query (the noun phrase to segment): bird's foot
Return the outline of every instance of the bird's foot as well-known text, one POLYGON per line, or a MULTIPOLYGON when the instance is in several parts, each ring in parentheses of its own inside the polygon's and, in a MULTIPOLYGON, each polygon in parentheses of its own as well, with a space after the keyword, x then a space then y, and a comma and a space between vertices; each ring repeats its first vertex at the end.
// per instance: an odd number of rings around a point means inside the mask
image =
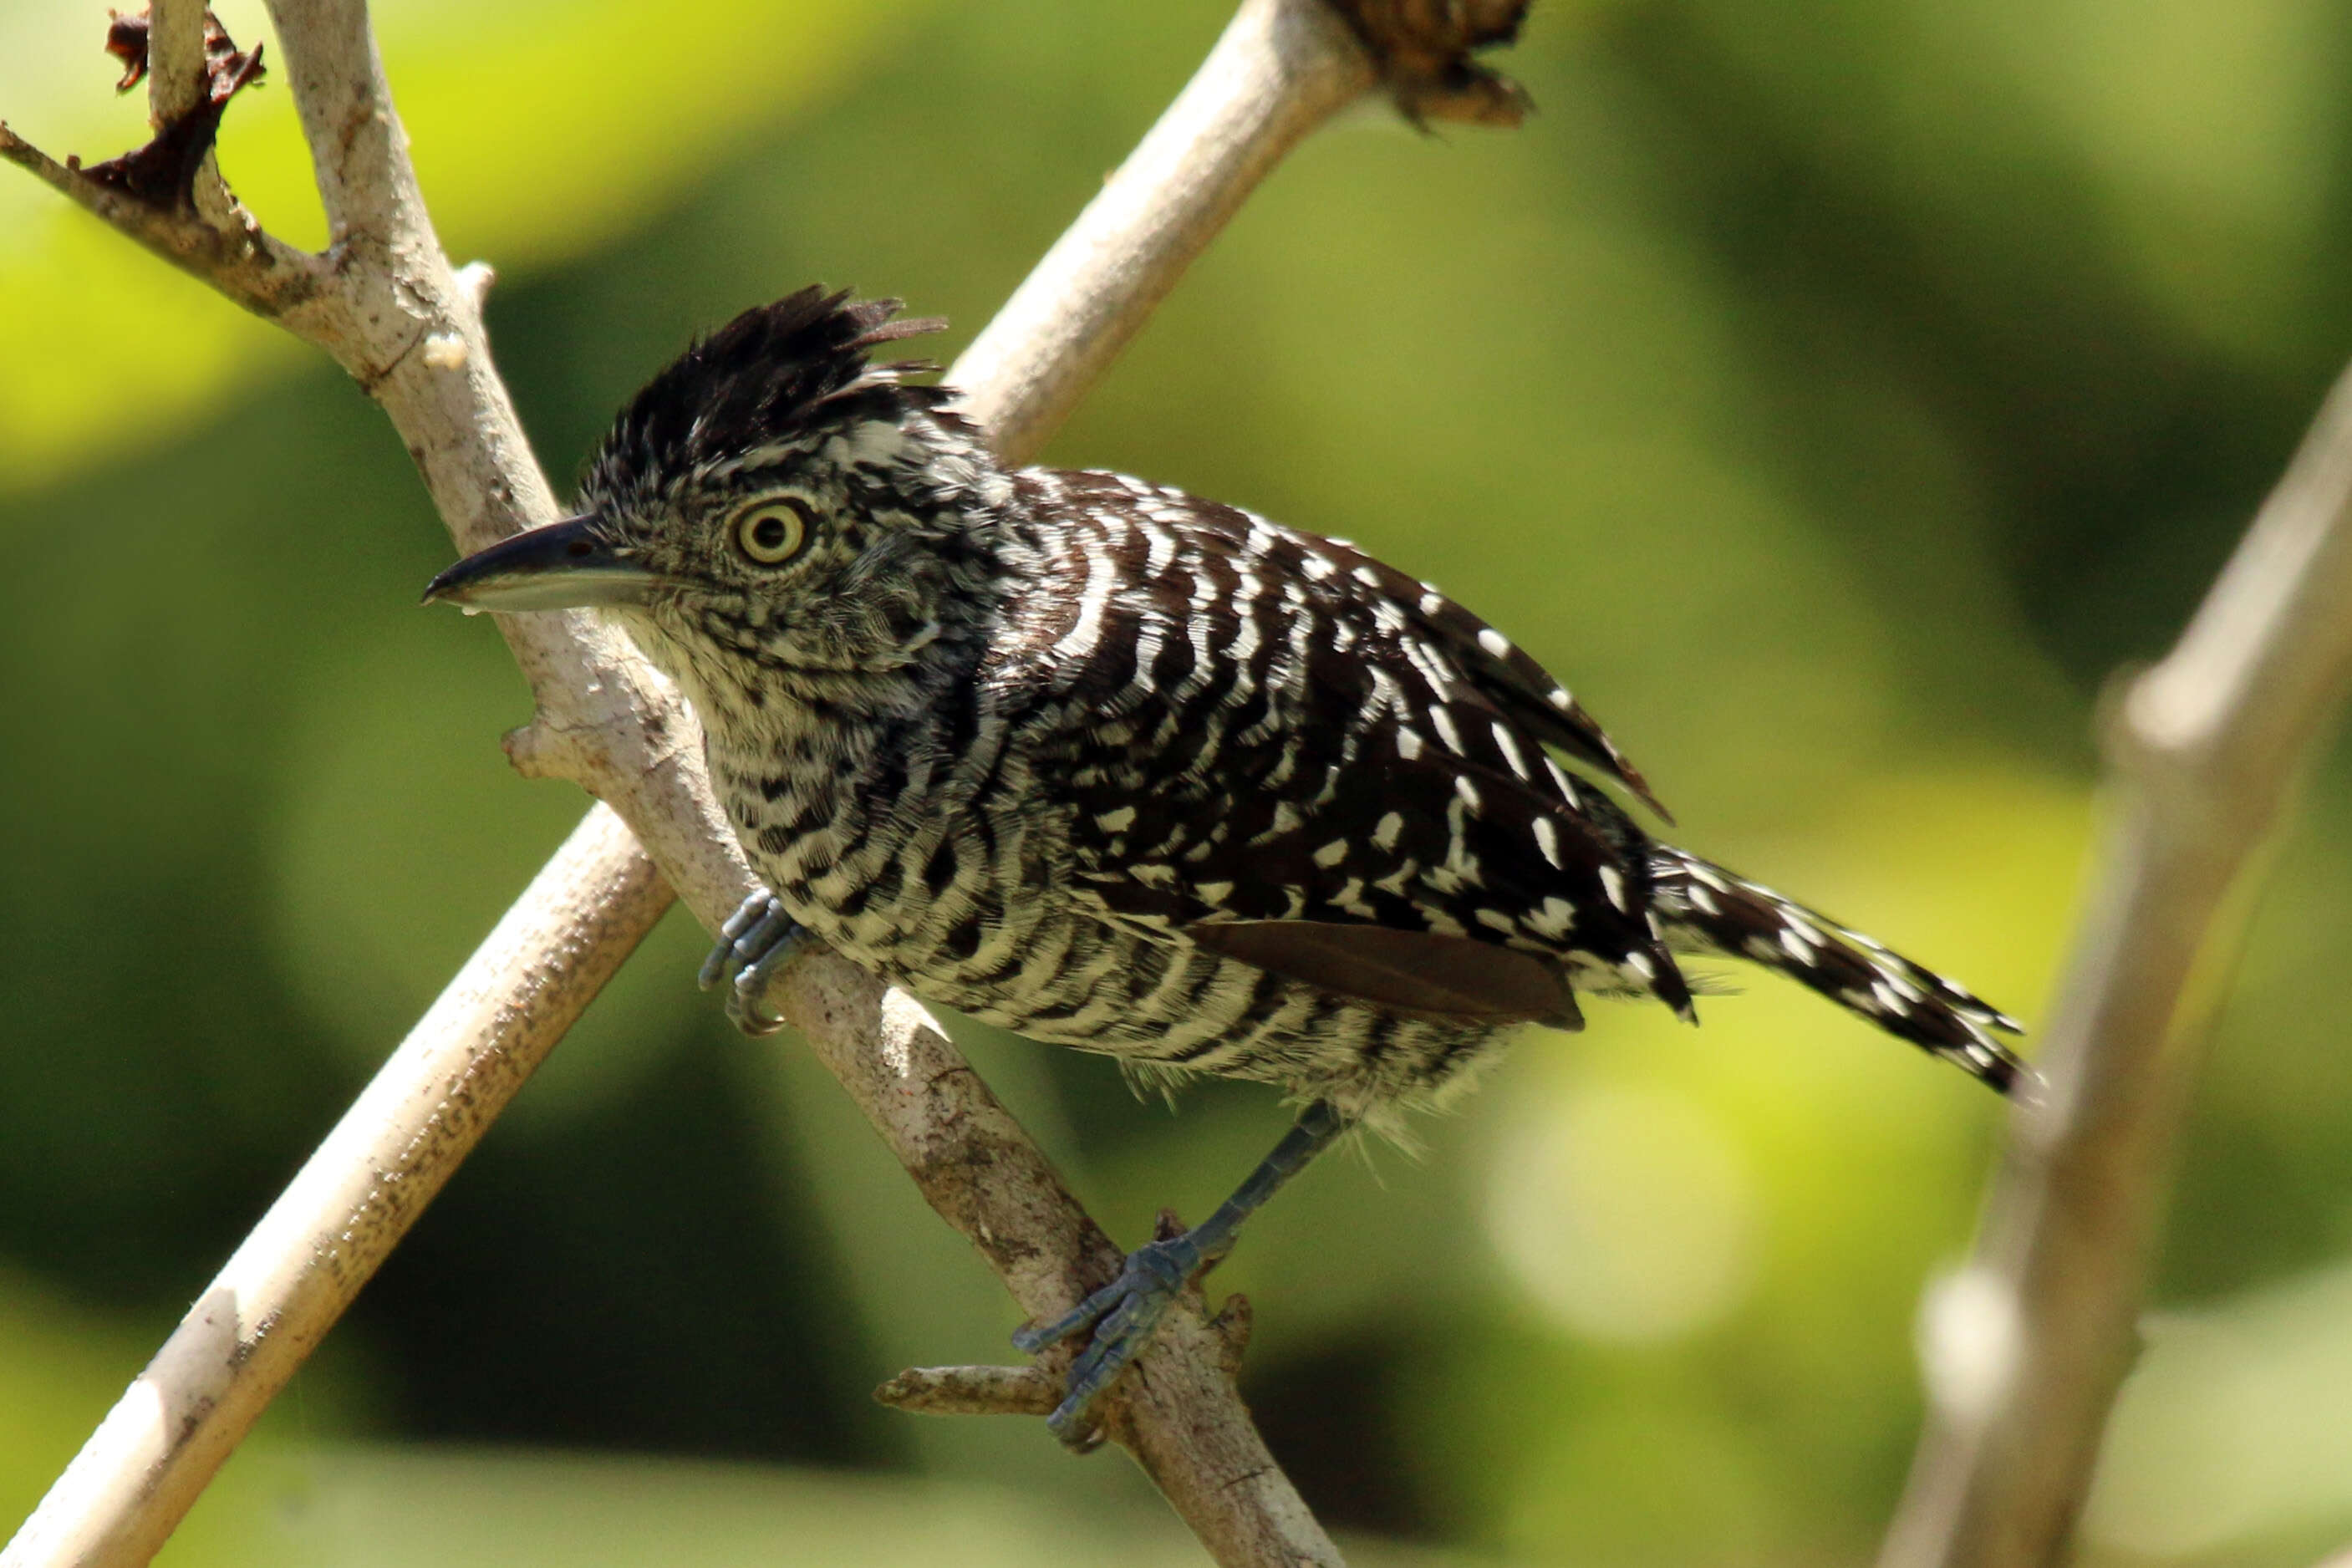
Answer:
POLYGON ((748 1036, 761 1037, 784 1028, 784 1019, 767 1010, 761 1001, 770 980, 791 956, 804 931, 764 888, 749 897, 721 928, 720 939, 698 972, 698 982, 702 990, 726 985, 725 1009, 729 1018, 748 1036))
POLYGON ((1070 1366, 1064 1400, 1047 1418, 1047 1426, 1064 1444, 1084 1450, 1100 1441, 1087 1415, 1093 1405, 1148 1345, 1156 1326, 1192 1277, 1215 1259, 1188 1233, 1164 1237, 1129 1254, 1119 1276, 1054 1322, 1024 1328, 1012 1337, 1015 1348, 1033 1354, 1091 1330, 1087 1344, 1070 1366))

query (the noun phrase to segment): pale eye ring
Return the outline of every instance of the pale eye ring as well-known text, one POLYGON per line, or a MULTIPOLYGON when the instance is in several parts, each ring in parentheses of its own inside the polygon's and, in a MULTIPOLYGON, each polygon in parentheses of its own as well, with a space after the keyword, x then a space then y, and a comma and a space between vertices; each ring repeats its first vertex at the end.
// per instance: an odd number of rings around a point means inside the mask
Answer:
POLYGON ((780 565, 799 552, 808 538, 814 510, 807 502, 793 496, 765 499, 748 507, 738 515, 733 525, 734 543, 741 554, 754 563, 765 566, 780 565))

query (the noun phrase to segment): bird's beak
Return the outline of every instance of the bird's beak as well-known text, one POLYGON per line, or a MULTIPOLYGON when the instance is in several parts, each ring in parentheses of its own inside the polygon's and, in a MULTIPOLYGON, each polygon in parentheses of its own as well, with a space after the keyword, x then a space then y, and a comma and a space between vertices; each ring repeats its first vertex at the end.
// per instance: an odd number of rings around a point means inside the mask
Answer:
POLYGON ((649 590, 665 579, 619 554, 593 531, 593 516, 590 513, 525 531, 460 561, 433 579, 425 591, 424 603, 449 602, 471 609, 525 611, 644 603, 649 590))

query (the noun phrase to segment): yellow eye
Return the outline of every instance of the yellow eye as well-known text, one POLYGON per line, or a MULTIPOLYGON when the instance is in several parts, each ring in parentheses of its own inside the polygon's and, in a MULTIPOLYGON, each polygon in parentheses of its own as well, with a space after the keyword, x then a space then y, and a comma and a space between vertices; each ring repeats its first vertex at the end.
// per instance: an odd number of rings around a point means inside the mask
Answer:
POLYGON ((799 552, 806 542, 812 511, 808 503, 797 498, 784 497, 761 500, 739 514, 734 525, 734 542, 742 554, 754 563, 772 566, 784 563, 799 552))

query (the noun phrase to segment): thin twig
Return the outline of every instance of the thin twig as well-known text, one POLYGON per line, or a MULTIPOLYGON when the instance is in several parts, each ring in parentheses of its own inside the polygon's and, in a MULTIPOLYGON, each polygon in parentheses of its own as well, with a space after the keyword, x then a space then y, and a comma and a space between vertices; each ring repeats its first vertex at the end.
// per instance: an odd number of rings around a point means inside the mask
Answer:
POLYGON ((2105 735, 2113 798, 2095 885, 2049 1029, 2046 1097, 2019 1108, 1974 1261, 1934 1295, 1925 1334, 1933 1418, 1881 1561, 1883 1568, 2028 1568, 2060 1559, 2086 1491, 2103 1424, 2131 1357, 2133 1329, 2168 1189, 2174 1150, 2206 1042, 2191 976, 2227 962, 2246 900, 2231 899, 2352 682, 2352 372, 2335 386, 2294 459, 2172 653, 2124 690, 2105 735))
MULTIPOLYGON (((146 59, 151 122, 157 132, 203 111, 215 85, 208 55, 209 36, 222 36, 205 0, 152 0, 147 9, 146 59)), ((215 149, 208 144, 189 180, 187 211, 213 231, 236 234, 249 240, 260 227, 239 207, 221 174, 215 149)))
POLYGON ((875 1390, 877 1402, 908 1413, 944 1415, 1010 1415, 1043 1416, 1052 1413, 1063 1396, 1063 1383, 1041 1366, 965 1366, 907 1369, 875 1390))
MULTIPOLYGON (((692 716, 626 646, 590 616, 508 617, 501 624, 538 702, 534 721, 509 740, 519 767, 575 778, 630 824, 645 848, 633 850, 600 808, 499 927, 536 938, 482 950, 352 1113, 82 1452, 0 1564, 142 1562, 446 1176, 552 1039, 550 986, 572 973, 593 994, 677 890, 710 927, 750 889, 749 873, 703 780, 692 716), (446 1070, 451 1008, 472 1008, 490 1021, 463 1047, 470 1078, 446 1070)), ((378 400, 409 447, 459 547, 469 550, 555 515, 552 500, 489 359, 478 313, 481 277, 452 273, 424 208, 365 15, 359 0, 273 0, 271 8, 334 240, 325 258, 299 258, 255 230, 242 250, 209 223, 157 232, 147 207, 121 211, 25 143, 0 133, 0 153, 26 164, 127 234, 327 350, 378 400), (288 310, 256 280, 291 258, 311 290, 288 310)), ((1204 179, 1188 158, 1139 166, 1118 213, 1090 213, 1091 252, 1056 263, 1093 325, 1053 354, 997 339, 1022 377, 968 363, 958 370, 1013 462, 1032 452, 1084 384, 1058 363, 1066 353, 1098 370, 1235 203, 1214 181, 1255 182, 1283 149, 1377 79, 1353 33, 1332 25, 1322 0, 1249 0, 1183 101, 1184 137, 1162 145, 1223 149, 1204 179), (1164 230, 1143 173, 1157 167, 1183 221, 1164 230)), ((818 953, 791 967, 772 1001, 836 1074, 942 1215, 971 1238, 1026 1311, 1056 1313, 1112 1272, 1119 1256, 919 1005, 839 959, 818 953)), ((1221 1563, 1337 1563, 1338 1555, 1259 1442, 1231 1386, 1242 1317, 1212 1323, 1196 1308, 1173 1312, 1108 1423, 1221 1563)), ((1443 54, 1444 27, 1456 27, 1454 55, 1493 39, 1496 0, 1481 0, 1476 27, 1440 6, 1424 53, 1443 54)), ((1465 59, 1448 79, 1481 77, 1465 59)))

